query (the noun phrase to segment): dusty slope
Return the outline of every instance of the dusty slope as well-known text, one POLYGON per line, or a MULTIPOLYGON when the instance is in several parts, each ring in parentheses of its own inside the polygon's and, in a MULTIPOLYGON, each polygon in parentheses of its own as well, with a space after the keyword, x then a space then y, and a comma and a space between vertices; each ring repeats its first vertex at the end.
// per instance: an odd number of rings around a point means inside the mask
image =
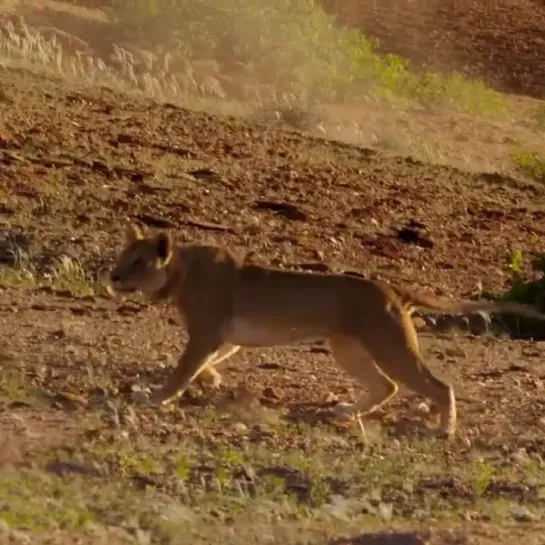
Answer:
MULTIPOLYGON (((381 51, 400 55, 411 60, 416 68, 425 68, 448 73, 455 70, 485 81, 502 92, 518 93, 540 98, 545 98, 545 6, 541 0, 462 1, 420 0, 353 0, 349 1, 321 0, 321 4, 343 24, 362 29, 368 36, 379 39, 381 51)), ((23 2, 11 0, 0 5, 0 14, 23 14, 28 24, 50 29, 54 27, 86 41, 95 55, 105 58, 111 53, 113 43, 123 41, 116 29, 108 24, 106 14, 83 0, 70 5, 56 0, 23 2)), ((99 1, 95 7, 105 4, 99 1)))
POLYGON ((265 127, 245 127, 237 120, 222 120, 103 91, 71 92, 52 81, 6 70, 0 77, 7 99, 0 104, 2 144, 2 183, 3 217, 11 232, 18 230, 29 237, 30 250, 36 258, 56 252, 70 252, 87 264, 119 241, 121 222, 128 217, 178 230, 181 239, 213 240, 243 248, 249 246, 264 259, 289 263, 322 259, 334 267, 352 267, 391 275, 458 294, 474 291, 480 282, 489 291, 498 292, 506 286, 505 261, 508 249, 533 250, 542 233, 544 188, 499 175, 471 175, 449 168, 415 163, 410 159, 388 158, 374 152, 265 127), (405 243, 395 236, 398 229, 413 225, 427 240, 405 243), (276 213, 259 201, 285 201, 298 210, 276 213))
MULTIPOLYGON (((335 429, 315 421, 305 404, 323 404, 332 394, 349 399, 353 382, 337 373, 326 350, 313 346, 243 353, 226 366, 226 389, 214 396, 183 401, 183 410, 136 410, 122 404, 134 383, 160 383, 166 374, 159 363, 178 351, 180 335, 171 311, 156 307, 9 289, 1 292, 0 335, 9 340, 2 353, 0 436, 11 438, 0 450, 2 464, 16 464, 4 474, 0 510, 15 528, 30 528, 23 516, 28 510, 46 509, 45 534, 64 544, 65 534, 52 531, 50 520, 95 544, 96 528, 78 522, 87 518, 111 530, 110 543, 142 542, 140 528, 152 543, 178 543, 163 524, 148 517, 167 502, 186 502, 210 516, 200 526, 182 525, 193 543, 206 543, 220 532, 224 543, 263 543, 257 513, 243 524, 246 511, 211 492, 210 476, 218 462, 227 495, 251 483, 276 505, 265 475, 281 475, 286 492, 301 499, 303 510, 267 520, 268 543, 290 543, 304 535, 315 544, 378 527, 417 528, 419 532, 391 543, 510 543, 523 533, 528 543, 538 543, 541 532, 544 445, 542 344, 487 338, 435 338, 423 340, 433 368, 454 382, 459 398, 460 438, 451 446, 413 440, 419 399, 400 396, 373 419, 373 437, 380 442, 364 464, 354 431, 335 429), (349 519, 319 519, 311 510, 339 498, 354 502, 368 498, 349 519), (46 466, 53 473, 68 473, 64 493, 57 481, 26 473, 30 461, 34 472, 46 466), (237 385, 251 392, 247 405, 226 400, 237 385), (28 504, 12 493, 21 486, 30 487, 28 504), (436 520, 455 531, 436 530, 436 520), (58 497, 53 506, 41 494, 58 497), (136 493, 137 504, 124 505, 136 493)), ((128 217, 173 229, 180 240, 204 241, 251 249, 263 261, 291 266, 305 264, 320 268, 357 268, 454 294, 474 291, 479 282, 494 292, 505 287, 505 252, 510 246, 534 250, 542 232, 544 189, 498 175, 476 175, 384 156, 365 150, 188 111, 98 89, 75 90, 27 72, 3 70, 0 81, 5 96, 0 105, 0 213, 2 233, 30 255, 31 262, 44 269, 63 254, 78 258, 92 275, 106 267, 128 217), (407 224, 423 232, 419 243, 405 243, 392 235, 407 224), (285 203, 276 212, 262 202, 285 203)), ((377 543, 371 537, 346 543, 377 543)))
POLYGON ((502 91, 526 94, 540 98, 545 97, 545 4, 540 0, 464 1, 420 0, 349 1, 324 0, 324 5, 343 23, 360 28, 369 35, 379 39, 382 51, 405 56, 414 61, 416 66, 424 66, 446 71, 456 69, 475 77, 483 79, 502 91))

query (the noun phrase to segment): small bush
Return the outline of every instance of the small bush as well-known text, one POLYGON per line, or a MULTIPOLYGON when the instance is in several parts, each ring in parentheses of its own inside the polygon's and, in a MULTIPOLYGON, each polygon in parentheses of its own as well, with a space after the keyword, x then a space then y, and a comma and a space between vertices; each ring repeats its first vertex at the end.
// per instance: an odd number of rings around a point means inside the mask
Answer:
MULTIPOLYGON (((541 312, 545 312, 545 253, 535 253, 531 259, 530 266, 535 278, 525 279, 523 273, 523 254, 518 250, 514 250, 508 253, 508 264, 510 272, 510 286, 506 293, 499 297, 499 301, 513 301, 532 306, 541 312)), ((544 323, 539 320, 518 316, 505 316, 504 321, 511 331, 523 337, 532 337, 536 339, 543 339, 545 335, 544 323)))
POLYGON ((537 253, 531 261, 531 268, 533 272, 537 274, 537 278, 530 280, 525 280, 522 272, 523 254, 518 250, 514 250, 509 253, 509 268, 511 273, 509 290, 502 296, 502 300, 506 300, 515 301, 526 304, 534 305, 541 311, 545 311, 545 254, 537 253))
POLYGON ((520 172, 538 182, 545 182, 545 157, 542 153, 525 151, 524 149, 511 154, 511 157, 520 172))

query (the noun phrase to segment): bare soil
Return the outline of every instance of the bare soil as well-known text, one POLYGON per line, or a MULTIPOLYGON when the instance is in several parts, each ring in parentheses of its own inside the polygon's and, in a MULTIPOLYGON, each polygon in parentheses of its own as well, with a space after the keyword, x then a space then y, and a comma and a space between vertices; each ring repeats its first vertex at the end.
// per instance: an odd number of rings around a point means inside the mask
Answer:
MULTIPOLYGON (((545 428, 543 343, 457 332, 422 334, 422 343, 432 369, 452 382, 458 395, 460 432, 450 445, 421 437, 419 427, 432 423, 418 397, 406 391, 365 422, 373 446, 364 451, 357 425, 342 427, 317 418, 316 409, 360 393, 353 381, 335 369, 327 347, 315 345, 242 352, 226 364, 220 392, 193 390, 177 405, 160 410, 136 407, 129 401, 133 386, 162 383, 185 340, 173 309, 137 300, 116 301, 69 286, 10 285, 5 277, 0 292, 0 420, 0 495, 0 543, 74 543, 300 543, 417 545, 543 543, 545 428)), ((82 267, 90 287, 106 272, 129 219, 173 231, 179 241, 225 244, 237 251, 252 251, 251 258, 283 267, 341 271, 354 270, 446 295, 470 295, 481 289, 499 294, 509 285, 505 253, 513 247, 529 253, 540 249, 545 213, 545 187, 501 174, 468 173, 448 166, 436 166, 236 119, 199 113, 102 88, 86 88, 24 70, 0 70, 0 235, 8 241, 1 248, 18 248, 39 275, 48 273, 60 258, 82 267), (398 233, 405 227, 418 235, 406 241, 398 233)))
POLYGON ((545 97, 545 6, 542 0, 423 0, 351 1, 323 0, 324 5, 342 23, 362 29, 365 33, 378 39, 383 52, 397 54, 412 60, 416 67, 447 71, 456 70, 485 81, 501 91, 528 95, 540 98, 545 97))

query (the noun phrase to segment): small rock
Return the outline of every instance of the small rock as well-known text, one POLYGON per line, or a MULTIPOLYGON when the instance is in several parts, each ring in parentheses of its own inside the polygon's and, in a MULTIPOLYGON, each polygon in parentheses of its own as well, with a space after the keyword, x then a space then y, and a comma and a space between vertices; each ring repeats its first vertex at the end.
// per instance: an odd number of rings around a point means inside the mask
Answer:
POLYGON ((540 516, 530 511, 527 507, 518 505, 513 505, 512 510, 513 518, 519 522, 535 522, 540 520, 540 516))
POLYGON ((222 181, 221 175, 210 169, 206 168, 203 168, 195 170, 189 172, 194 178, 209 181, 218 182, 222 181))
POLYGON ((291 203, 280 201, 259 200, 254 203, 254 209, 268 210, 284 217, 289 220, 301 221, 305 221, 309 218, 307 212, 297 205, 291 203))
POLYGON ((270 399, 274 399, 278 400, 282 398, 281 394, 277 392, 274 388, 270 387, 265 387, 267 388, 264 388, 262 393, 263 397, 270 399))
POLYGON ((324 273, 331 272, 331 267, 326 263, 321 261, 317 262, 303 262, 295 263, 294 265, 299 268, 303 270, 309 271, 320 272, 324 273))
POLYGON ((422 236, 417 229, 406 227, 397 230, 396 235, 398 239, 405 243, 414 244, 423 248, 431 248, 434 246, 434 242, 429 238, 422 236))
POLYGON ((513 453, 511 457, 512 457, 513 461, 521 465, 526 465, 531 462, 531 459, 528 453, 524 447, 522 447, 513 453))
POLYGON ((264 362, 266 363, 258 364, 257 367, 259 367, 257 368, 270 370, 275 369, 279 369, 283 368, 280 364, 273 362, 264 362))
POLYGON ((466 511, 465 513, 464 511, 463 517, 465 521, 470 522, 479 518, 479 513, 474 511, 466 511))
POLYGON ((247 433, 248 429, 248 428, 245 424, 241 422, 238 422, 233 425, 233 429, 238 433, 247 433))
POLYGON ((424 402, 422 402, 418 405, 417 410, 417 411, 423 414, 430 414, 431 411, 429 405, 424 402))
POLYGON ((336 519, 346 521, 348 522, 356 513, 364 511, 365 512, 369 512, 375 515, 375 510, 367 500, 364 500, 347 498, 339 494, 332 494, 329 499, 329 501, 325 506, 330 516, 336 519))
POLYGON ((388 503, 380 502, 378 508, 379 514, 382 519, 387 522, 391 520, 393 515, 393 505, 392 503, 388 503))

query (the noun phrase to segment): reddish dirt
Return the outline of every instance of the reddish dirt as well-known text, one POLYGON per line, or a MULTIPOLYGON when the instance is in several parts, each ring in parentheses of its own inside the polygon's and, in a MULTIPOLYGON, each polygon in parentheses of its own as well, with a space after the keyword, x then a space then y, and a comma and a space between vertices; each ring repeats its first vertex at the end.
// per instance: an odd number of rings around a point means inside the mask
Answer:
POLYGON ((545 97, 545 3, 541 0, 451 0, 446 2, 441 0, 388 0, 384 1, 364 0, 343 1, 322 0, 328 10, 336 15, 340 22, 362 29, 365 33, 380 40, 380 49, 385 52, 402 55, 412 60, 415 66, 447 71, 457 70, 474 77, 481 78, 501 91, 524 94, 540 98, 545 97))
MULTIPOLYGON (((350 146, 189 111, 100 89, 71 89, 54 80, 7 69, 0 73, 0 85, 6 95, 0 105, 0 217, 3 235, 23 246, 38 269, 46 270, 52 258, 68 255, 79 260, 93 276, 110 265, 113 251, 122 240, 126 218, 173 230, 179 241, 225 244, 236 250, 253 250, 254 258, 270 264, 338 270, 353 268, 433 291, 457 295, 474 292, 478 284, 496 293, 506 288, 505 252, 513 246, 527 252, 535 250, 543 232, 545 188, 498 175, 468 174, 446 167, 431 166, 350 146), (408 226, 422 232, 420 242, 403 242, 396 235, 397 230, 408 226), (276 212, 263 205, 263 200, 284 203, 276 212)), ((4 458, 36 459, 55 448, 56 440, 42 441, 40 432, 74 442, 75 424, 92 413, 88 406, 103 378, 122 396, 136 383, 160 383, 167 374, 155 362, 179 350, 180 329, 172 320, 175 311, 156 306, 115 302, 97 297, 79 298, 66 294, 8 288, 0 293, 0 336, 10 341, 2 354, 2 366, 21 372, 29 383, 57 397, 53 408, 43 409, 4 403, 0 408, 0 435, 9 434, 13 441, 4 458)), ((433 368, 453 382, 458 394, 461 444, 444 447, 443 463, 461 469, 469 462, 467 444, 506 461, 521 451, 537 456, 544 456, 543 345, 499 338, 433 337, 423 340, 433 368)), ((226 367, 226 392, 238 385, 271 402, 281 414, 305 421, 307 404, 323 403, 331 392, 345 399, 353 382, 335 370, 329 354, 321 348, 306 346, 244 353, 226 367)), ((168 438, 177 443, 207 433, 219 443, 233 440, 218 424, 209 430, 188 426, 173 413, 144 410, 137 418, 140 432, 158 443, 168 438)), ((373 419, 394 435, 416 425, 411 413, 419 401, 413 395, 399 396, 373 419)), ((482 525, 444 543, 510 543, 525 526, 495 528, 482 525)), ((487 493, 512 501, 534 501, 535 485, 503 487, 499 483, 487 493)), ((433 482, 433 487, 450 498, 465 497, 470 482, 455 480, 433 482)), ((261 442, 273 452, 299 444, 293 437, 257 435, 250 440, 261 442)), ((411 516, 419 507, 394 495, 394 504, 411 516)), ((184 410, 198 420, 202 406, 189 403, 184 410)), ((423 483, 420 499, 432 485, 423 483)))
POLYGON ((96 272, 105 260, 104 252, 123 240, 122 222, 131 217, 152 226, 177 229, 182 240, 224 243, 241 250, 250 246, 257 256, 271 262, 295 265, 325 260, 332 269, 356 268, 457 295, 473 293, 481 283, 486 291, 499 292, 507 287, 506 252, 513 247, 530 253, 542 235, 545 211, 540 204, 545 188, 498 174, 469 174, 444 166, 431 166, 406 158, 388 158, 377 152, 270 128, 246 127, 208 115, 91 89, 76 93, 30 73, 5 71, 0 80, 8 99, 1 103, 2 164, 1 179, 4 222, 10 233, 20 232, 38 261, 66 251, 96 272), (423 240, 404 242, 395 233, 406 226, 421 232, 423 240), (271 211, 260 201, 286 202, 295 210, 271 211))

